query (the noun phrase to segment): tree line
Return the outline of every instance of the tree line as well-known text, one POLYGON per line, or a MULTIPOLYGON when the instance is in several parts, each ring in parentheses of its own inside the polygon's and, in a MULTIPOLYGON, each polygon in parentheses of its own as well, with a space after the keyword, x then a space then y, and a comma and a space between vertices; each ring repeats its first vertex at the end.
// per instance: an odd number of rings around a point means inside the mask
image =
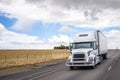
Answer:
POLYGON ((54 49, 69 49, 69 46, 66 46, 61 44, 60 46, 55 46, 54 49))

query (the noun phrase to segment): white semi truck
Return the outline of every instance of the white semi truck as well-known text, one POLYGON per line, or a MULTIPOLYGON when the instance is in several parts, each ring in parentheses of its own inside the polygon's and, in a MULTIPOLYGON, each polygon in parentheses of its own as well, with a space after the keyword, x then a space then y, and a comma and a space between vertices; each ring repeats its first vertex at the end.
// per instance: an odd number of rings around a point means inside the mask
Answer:
POLYGON ((98 30, 93 33, 91 34, 79 34, 79 36, 71 43, 70 44, 70 50, 71 54, 66 62, 66 66, 68 66, 71 68, 69 69, 74 69, 74 67, 83 66, 90 66, 94 68, 95 68, 96 64, 100 63, 103 59, 107 59, 107 50, 108 52, 107 47, 107 39, 104 35, 103 33, 102 33, 98 30))

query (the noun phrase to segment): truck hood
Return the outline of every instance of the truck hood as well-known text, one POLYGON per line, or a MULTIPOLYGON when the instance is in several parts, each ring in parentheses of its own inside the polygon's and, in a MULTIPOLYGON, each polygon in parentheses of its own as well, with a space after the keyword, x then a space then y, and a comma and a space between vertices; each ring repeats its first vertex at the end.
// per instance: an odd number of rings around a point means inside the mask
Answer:
POLYGON ((91 48, 87 49, 74 49, 73 48, 72 53, 84 52, 85 53, 91 50, 94 50, 91 48))

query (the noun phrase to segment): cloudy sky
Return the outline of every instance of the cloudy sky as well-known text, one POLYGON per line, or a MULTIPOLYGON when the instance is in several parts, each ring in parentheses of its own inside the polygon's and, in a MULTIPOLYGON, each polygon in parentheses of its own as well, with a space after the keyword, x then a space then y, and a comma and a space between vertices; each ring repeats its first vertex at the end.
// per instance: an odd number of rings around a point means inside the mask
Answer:
POLYGON ((84 32, 91 32, 97 30, 99 30, 103 32, 108 39, 108 48, 114 48, 112 49, 120 48, 120 20, 120 14, 119 16, 120 10, 120 0, 0 0, 0 49, 52 49, 55 45, 66 44, 66 45, 73 40, 75 36, 79 33, 84 32))

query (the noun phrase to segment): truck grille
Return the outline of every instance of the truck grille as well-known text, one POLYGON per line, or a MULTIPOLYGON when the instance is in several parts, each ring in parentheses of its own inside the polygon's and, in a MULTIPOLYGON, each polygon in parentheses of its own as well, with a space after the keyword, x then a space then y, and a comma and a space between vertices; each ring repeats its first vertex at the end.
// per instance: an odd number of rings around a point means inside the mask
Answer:
POLYGON ((84 58, 85 56, 85 54, 75 54, 74 53, 73 58, 84 58))
POLYGON ((74 54, 73 57, 73 61, 84 61, 85 59, 85 54, 74 54))

